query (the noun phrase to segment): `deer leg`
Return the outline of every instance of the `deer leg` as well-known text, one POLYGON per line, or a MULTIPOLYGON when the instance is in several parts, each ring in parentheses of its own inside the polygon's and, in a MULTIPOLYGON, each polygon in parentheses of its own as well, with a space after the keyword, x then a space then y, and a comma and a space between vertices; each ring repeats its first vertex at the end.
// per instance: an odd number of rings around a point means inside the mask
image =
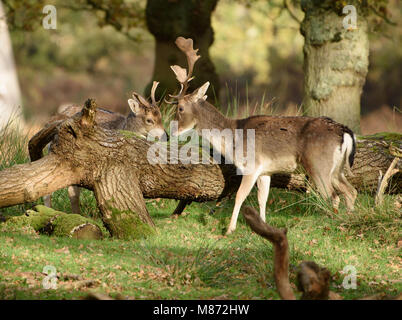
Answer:
POLYGON ((355 188, 348 182, 343 172, 346 159, 344 158, 342 162, 338 164, 333 172, 332 177, 332 182, 333 186, 338 192, 344 196, 346 204, 348 210, 353 211, 354 207, 354 203, 357 196, 357 192, 355 188))
MULTIPOLYGON (((52 194, 48 194, 50 195, 47 195, 43 197, 44 203, 45 206, 51 208, 52 206, 52 201, 51 203, 52 198, 52 194)), ((51 145, 51 143, 49 143, 48 146, 48 153, 50 153, 51 145)), ((41 153, 42 155, 42 150, 41 153)))
POLYGON ((52 196, 50 193, 49 195, 43 196, 44 204, 47 207, 51 208, 52 206, 51 202, 52 196))
POLYGON ((236 195, 235 203, 230 223, 227 231, 226 234, 227 235, 231 234, 236 228, 237 221, 240 209, 242 204, 252 189, 259 175, 259 172, 254 172, 253 174, 247 175, 243 175, 241 183, 236 195))
POLYGON ((180 201, 176 208, 172 214, 173 215, 177 215, 175 216, 181 215, 187 205, 191 204, 192 201, 190 200, 180 200, 180 201))
POLYGON ((326 199, 330 199, 333 206, 336 210, 338 206, 340 201, 339 197, 334 188, 332 183, 333 179, 331 179, 330 174, 324 176, 324 174, 318 176, 312 175, 313 180, 316 186, 318 191, 322 197, 326 199))
POLYGON ((339 176, 339 180, 340 184, 342 187, 342 191, 341 191, 344 195, 346 203, 348 210, 353 211, 354 209, 354 205, 357 195, 357 190, 351 185, 342 172, 339 176))
POLYGON ((265 175, 263 176, 259 176, 257 180, 258 192, 258 199, 260 211, 260 216, 261 218, 265 223, 266 219, 266 205, 269 193, 270 188, 271 176, 267 176, 265 175))
POLYGON ((73 213, 80 214, 80 207, 79 203, 80 193, 80 188, 75 186, 69 186, 68 189, 68 193, 70 201, 72 212, 73 213))

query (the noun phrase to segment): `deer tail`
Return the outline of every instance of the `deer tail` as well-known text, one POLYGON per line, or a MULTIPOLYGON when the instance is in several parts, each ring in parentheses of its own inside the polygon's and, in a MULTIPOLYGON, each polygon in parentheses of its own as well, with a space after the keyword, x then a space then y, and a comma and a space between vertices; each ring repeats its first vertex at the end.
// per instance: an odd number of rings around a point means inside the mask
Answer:
POLYGON ((348 175, 353 176, 353 174, 351 170, 352 165, 353 166, 355 154, 356 152, 356 138, 352 131, 350 129, 344 132, 342 145, 341 147, 342 153, 346 159, 346 170, 348 175))

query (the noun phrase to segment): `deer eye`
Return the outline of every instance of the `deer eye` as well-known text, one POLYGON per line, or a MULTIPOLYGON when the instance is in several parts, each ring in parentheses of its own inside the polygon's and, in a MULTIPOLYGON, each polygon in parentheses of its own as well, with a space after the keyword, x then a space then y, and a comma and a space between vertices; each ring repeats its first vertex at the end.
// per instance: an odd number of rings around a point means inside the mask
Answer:
POLYGON ((179 108, 178 106, 178 110, 181 114, 184 110, 184 108, 180 106, 179 108))
POLYGON ((152 123, 153 125, 153 120, 148 118, 147 120, 146 118, 146 123, 151 125, 152 123))

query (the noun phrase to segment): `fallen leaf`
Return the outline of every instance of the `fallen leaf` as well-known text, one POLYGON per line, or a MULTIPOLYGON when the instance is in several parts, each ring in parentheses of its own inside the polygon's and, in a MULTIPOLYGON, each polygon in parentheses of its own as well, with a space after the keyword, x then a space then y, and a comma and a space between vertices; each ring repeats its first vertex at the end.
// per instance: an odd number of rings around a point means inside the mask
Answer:
POLYGON ((68 247, 62 247, 64 248, 56 249, 55 252, 59 253, 70 254, 70 252, 68 247))

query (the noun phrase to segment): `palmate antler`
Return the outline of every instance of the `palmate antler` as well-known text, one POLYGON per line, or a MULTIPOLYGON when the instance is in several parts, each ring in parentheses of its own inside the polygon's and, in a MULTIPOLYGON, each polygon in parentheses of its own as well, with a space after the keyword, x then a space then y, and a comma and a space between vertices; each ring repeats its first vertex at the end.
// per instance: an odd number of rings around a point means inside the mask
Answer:
MULTIPOLYGON (((188 67, 189 67, 188 74, 186 69, 179 66, 175 65, 170 66, 174 73, 181 86, 181 89, 178 95, 168 95, 173 98, 177 99, 185 95, 189 85, 189 82, 195 77, 192 77, 193 72, 195 63, 202 56, 197 55, 198 49, 193 49, 193 40, 190 38, 187 39, 183 37, 178 37, 175 42, 178 48, 186 55, 188 67)), ((175 103, 164 100, 168 103, 175 103)))

